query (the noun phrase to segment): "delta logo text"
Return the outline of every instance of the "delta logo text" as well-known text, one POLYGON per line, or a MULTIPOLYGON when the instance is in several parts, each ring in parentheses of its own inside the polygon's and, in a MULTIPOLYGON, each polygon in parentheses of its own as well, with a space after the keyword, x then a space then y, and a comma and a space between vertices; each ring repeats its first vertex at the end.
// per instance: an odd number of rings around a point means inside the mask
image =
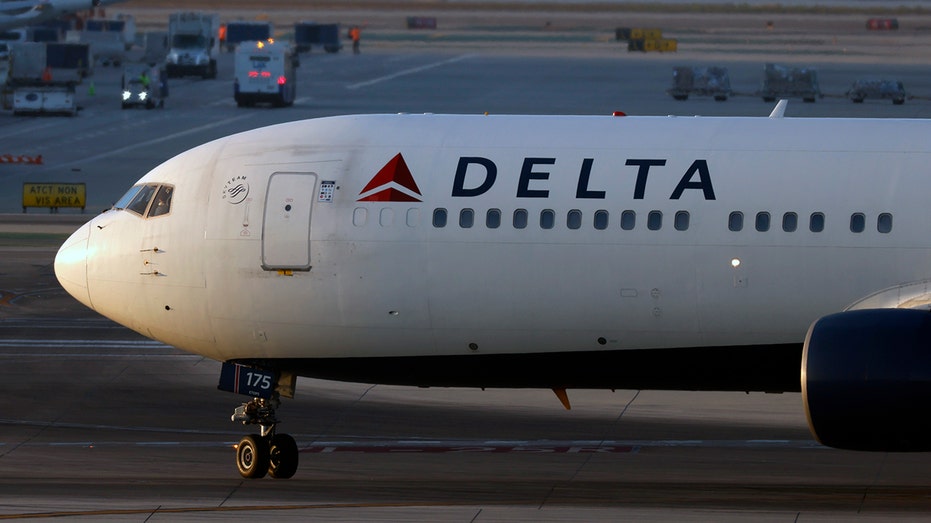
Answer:
MULTIPOLYGON (((402 155, 398 154, 385 164, 360 192, 359 202, 422 202, 423 195, 402 155)), ((498 181, 498 166, 492 159, 476 156, 464 156, 459 158, 452 181, 452 188, 450 196, 466 198, 481 196, 493 188, 498 181)), ((522 162, 515 189, 515 198, 547 198, 551 195, 548 186, 552 172, 557 162, 556 158, 526 157, 522 162)), ((669 168, 666 159, 652 158, 633 158, 625 160, 619 175, 634 177, 633 200, 645 199, 649 180, 656 178, 655 174, 668 181, 669 168)), ((688 191, 698 191, 705 200, 716 200, 715 193, 707 160, 695 158, 685 170, 668 196, 669 200, 678 200, 688 191)), ((576 179, 575 199, 606 199, 607 191, 590 187, 591 174, 595 161, 592 157, 581 160, 576 179)))

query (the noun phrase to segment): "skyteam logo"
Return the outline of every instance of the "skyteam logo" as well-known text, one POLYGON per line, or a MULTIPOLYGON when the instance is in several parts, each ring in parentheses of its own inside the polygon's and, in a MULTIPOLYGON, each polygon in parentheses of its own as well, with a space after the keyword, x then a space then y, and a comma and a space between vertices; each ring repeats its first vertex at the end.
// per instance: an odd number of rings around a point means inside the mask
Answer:
POLYGON ((360 192, 359 202, 421 202, 422 195, 402 155, 399 153, 385 164, 360 192))
POLYGON ((231 204, 238 204, 244 201, 249 194, 249 186, 246 176, 242 175, 228 180, 223 187, 221 198, 231 204))

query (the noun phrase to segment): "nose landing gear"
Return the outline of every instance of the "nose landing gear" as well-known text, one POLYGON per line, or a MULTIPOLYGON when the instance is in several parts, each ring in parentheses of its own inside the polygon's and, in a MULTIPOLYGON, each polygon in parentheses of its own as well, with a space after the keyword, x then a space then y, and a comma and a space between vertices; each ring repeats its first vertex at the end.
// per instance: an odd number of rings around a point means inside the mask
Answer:
POLYGON ((246 424, 256 424, 260 426, 260 434, 251 434, 243 437, 236 448, 236 462, 239 472, 244 478, 259 479, 267 474, 273 478, 282 479, 292 478, 296 471, 300 460, 296 442, 290 435, 276 432, 277 425, 280 421, 276 418, 275 411, 280 404, 277 392, 270 399, 256 398, 236 408, 231 419, 246 424))
POLYGON ((236 448, 236 465, 242 477, 252 479, 262 478, 267 474, 273 478, 284 479, 291 478, 296 472, 299 461, 299 452, 295 439, 289 435, 275 432, 280 421, 275 414, 282 395, 293 398, 296 377, 292 374, 234 363, 226 362, 222 367, 218 389, 250 396, 251 400, 236 407, 231 419, 246 425, 258 425, 261 433, 248 435, 242 438, 236 448))

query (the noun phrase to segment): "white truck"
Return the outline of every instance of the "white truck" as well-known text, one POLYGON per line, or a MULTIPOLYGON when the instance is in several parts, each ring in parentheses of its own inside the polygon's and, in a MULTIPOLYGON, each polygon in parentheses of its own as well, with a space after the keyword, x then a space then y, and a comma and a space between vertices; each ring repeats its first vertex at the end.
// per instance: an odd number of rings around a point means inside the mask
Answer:
POLYGON ((168 30, 168 41, 169 49, 166 59, 166 72, 169 77, 174 77, 190 75, 197 75, 207 79, 216 78, 217 72, 217 66, 219 19, 218 15, 195 12, 180 12, 170 14, 168 30))
POLYGON ((234 99, 239 107, 252 106, 258 103, 269 103, 278 107, 293 105, 296 93, 296 80, 295 69, 299 64, 295 49, 289 44, 267 40, 241 42, 236 50, 234 61, 234 99))
POLYGON ((46 43, 37 43, 27 42, 14 45, 10 56, 10 67, 6 86, 12 91, 12 109, 15 114, 39 114, 43 113, 75 115, 78 111, 75 93, 75 88, 89 72, 92 60, 88 44, 46 43))

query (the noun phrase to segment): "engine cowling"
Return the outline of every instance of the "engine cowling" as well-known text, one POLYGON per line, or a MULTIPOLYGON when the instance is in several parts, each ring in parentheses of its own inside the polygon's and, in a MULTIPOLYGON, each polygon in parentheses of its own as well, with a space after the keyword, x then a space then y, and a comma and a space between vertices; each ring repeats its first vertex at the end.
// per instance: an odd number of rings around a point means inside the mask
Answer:
POLYGON ((843 449, 877 451, 931 451, 931 312, 907 309, 869 309, 843 312, 821 318, 812 325, 805 340, 802 359, 801 384, 806 413, 811 431, 822 444, 843 449))

